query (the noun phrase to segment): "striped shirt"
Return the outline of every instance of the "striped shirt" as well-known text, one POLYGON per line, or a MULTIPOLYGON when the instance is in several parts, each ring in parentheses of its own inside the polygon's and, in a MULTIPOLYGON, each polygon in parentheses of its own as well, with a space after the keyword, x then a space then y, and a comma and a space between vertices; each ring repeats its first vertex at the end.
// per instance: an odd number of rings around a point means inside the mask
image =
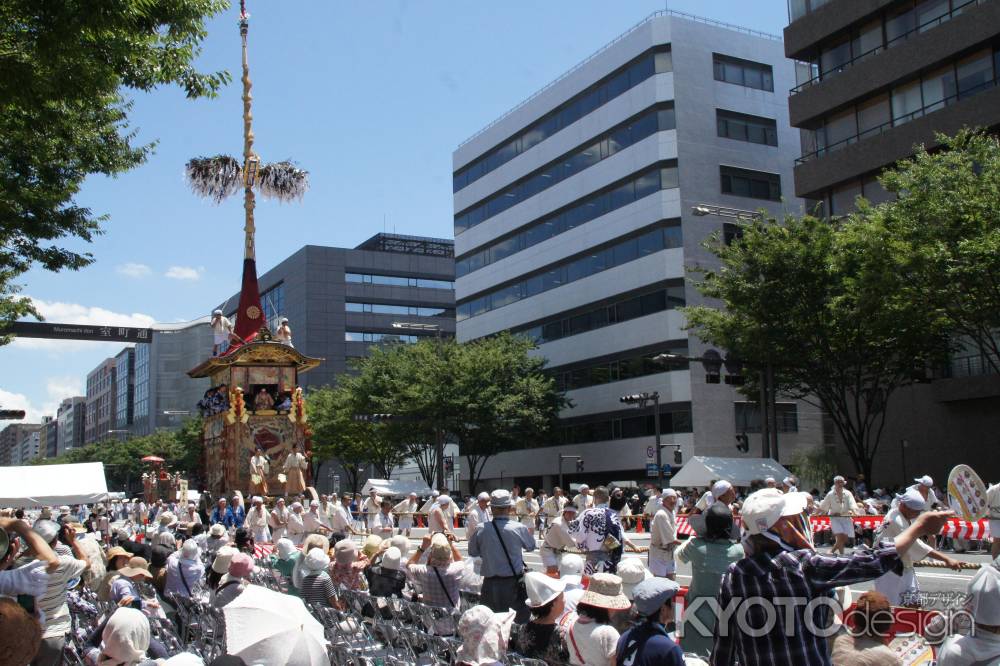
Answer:
POLYGON ((336 596, 336 590, 335 585, 329 575, 325 572, 320 572, 317 574, 309 575, 303 578, 301 586, 299 590, 301 597, 306 604, 313 604, 319 606, 330 606, 329 599, 336 596))
POLYGON ((729 613, 728 622, 717 627, 711 666, 730 666, 738 663, 744 666, 830 666, 831 660, 827 640, 820 632, 810 632, 807 627, 824 628, 829 622, 829 606, 823 604, 816 610, 814 619, 806 620, 807 605, 811 600, 826 596, 836 587, 872 580, 890 571, 901 571, 901 562, 894 546, 883 542, 876 550, 858 551, 846 557, 825 556, 809 550, 783 552, 773 557, 763 553, 733 563, 722 579, 718 600, 720 608, 729 613), (762 628, 771 620, 771 631, 746 631, 745 627, 762 628))
POLYGON ((72 580, 79 578, 87 566, 85 561, 71 557, 59 556, 59 568, 54 573, 50 573, 47 588, 43 597, 36 598, 36 608, 45 613, 46 623, 42 639, 49 638, 62 637, 70 628, 70 614, 66 599, 67 584, 72 580))
POLYGON ((460 582, 465 571, 464 562, 453 562, 446 567, 434 567, 418 564, 410 564, 407 568, 409 576, 421 588, 423 603, 437 607, 458 609, 460 601, 460 582))

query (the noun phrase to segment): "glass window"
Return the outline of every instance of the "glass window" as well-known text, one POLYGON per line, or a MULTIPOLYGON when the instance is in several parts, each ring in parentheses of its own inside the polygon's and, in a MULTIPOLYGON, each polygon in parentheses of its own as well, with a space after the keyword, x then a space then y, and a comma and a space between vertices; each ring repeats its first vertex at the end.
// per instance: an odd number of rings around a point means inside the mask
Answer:
POLYGON ((645 57, 631 65, 628 70, 630 86, 634 86, 655 74, 654 62, 652 58, 645 57))
POLYGON ((855 62, 859 62, 875 55, 882 45, 883 36, 882 27, 882 20, 876 19, 860 27, 852 41, 852 56, 855 62))
POLYGON ((662 109, 657 112, 658 129, 661 131, 671 130, 676 128, 675 111, 672 106, 669 108, 662 109))
POLYGON ((862 194, 861 184, 859 180, 842 185, 834 189, 832 194, 831 215, 847 215, 855 210, 855 199, 862 194))
POLYGON ((656 74, 664 73, 672 71, 672 53, 669 51, 656 52, 654 56, 654 68, 656 74))
POLYGON ((857 113, 858 133, 861 138, 865 137, 869 132, 876 133, 875 131, 887 124, 891 122, 889 98, 888 94, 886 93, 859 105, 857 113))
POLYGON ((678 170, 676 166, 661 168, 660 171, 660 189, 671 189, 679 187, 679 179, 678 170))
POLYGON ((635 199, 635 187, 634 182, 630 181, 613 189, 610 193, 610 201, 612 209, 616 209, 629 204, 635 199))
POLYGON ((663 235, 662 230, 658 229, 642 235, 637 238, 638 246, 638 253, 640 257, 646 255, 654 253, 660 250, 664 249, 663 240, 663 235))
POLYGON ((629 89, 629 83, 628 70, 621 72, 613 77, 607 84, 608 98, 612 99, 621 95, 629 89))
POLYGON ((893 42, 904 38, 912 31, 916 28, 916 15, 912 8, 912 2, 906 2, 902 6, 891 11, 886 17, 885 25, 886 43, 891 46, 893 42))
POLYGON ((955 70, 952 64, 924 75, 922 82, 923 103, 926 112, 936 111, 955 101, 957 89, 955 70))
POLYGON ((825 146, 828 150, 840 148, 844 147, 848 142, 853 142, 857 134, 857 128, 855 111, 852 107, 826 119, 825 124, 825 146))
POLYGON ((659 191, 660 187, 660 180, 657 173, 646 173, 635 180, 635 191, 634 198, 637 200, 659 191))
POLYGON ((990 49, 985 49, 959 61, 957 68, 957 80, 958 94, 963 97, 973 95, 984 90, 992 85, 993 77, 993 58, 990 49))
POLYGON ((820 59, 820 74, 825 77, 833 73, 841 71, 844 66, 851 60, 851 41, 848 37, 844 37, 837 43, 824 47, 821 52, 820 59))
POLYGON ((923 32, 934 28, 947 19, 949 12, 949 0, 923 0, 916 3, 916 21, 918 28, 918 32, 923 32))
POLYGON ((662 311, 667 309, 666 302, 666 292, 662 290, 644 295, 639 298, 641 311, 642 315, 646 315, 662 311))
POLYGON ((907 84, 892 90, 891 102, 893 119, 894 124, 901 124, 909 121, 922 115, 921 110, 922 104, 920 82, 916 81, 907 84))
POLYGON ((638 243, 636 239, 630 239, 614 247, 614 264, 619 265, 638 258, 638 243))

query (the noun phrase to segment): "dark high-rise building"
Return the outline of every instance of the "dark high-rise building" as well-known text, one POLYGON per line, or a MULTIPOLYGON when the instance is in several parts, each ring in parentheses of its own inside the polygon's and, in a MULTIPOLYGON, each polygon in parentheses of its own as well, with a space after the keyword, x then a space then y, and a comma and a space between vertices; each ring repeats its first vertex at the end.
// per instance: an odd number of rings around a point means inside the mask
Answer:
POLYGON ((85 396, 77 396, 63 400, 57 411, 58 432, 57 437, 57 455, 61 455, 66 452, 84 446, 87 400, 85 396))
POLYGON ((115 427, 116 419, 116 384, 117 364, 115 358, 107 358, 87 375, 86 388, 86 398, 85 445, 110 438, 115 427))
POLYGON ((1000 127, 1000 90, 997 85, 1000 68, 1000 3, 984 0, 789 0, 790 23, 784 31, 785 54, 797 62, 797 84, 789 99, 789 122, 801 130, 803 149, 794 169, 795 195, 822 203, 828 214, 839 215, 852 208, 856 195, 877 202, 887 197, 875 179, 880 170, 913 153, 914 144, 936 145, 934 132, 953 134, 965 126, 1000 127))
MULTIPOLYGON (((878 173, 898 160, 914 155, 914 145, 937 146, 935 131, 951 135, 966 127, 981 127, 996 131, 1000 124, 1000 3, 987 0, 789 0, 790 23, 784 31, 786 56, 797 60, 797 83, 789 99, 790 123, 801 130, 803 148, 794 170, 795 194, 820 204, 822 213, 839 216, 851 210, 858 194, 876 203, 889 197, 876 180, 878 173)), ((968 345, 928 382, 903 388, 892 398, 875 463, 876 484, 911 483, 911 478, 929 472, 942 487, 953 464, 968 463, 987 480, 1000 475, 1000 462, 993 454, 996 432, 1000 430, 1000 380, 975 345, 968 345)))
MULTIPOLYGON (((276 330, 281 317, 288 317, 293 344, 306 355, 326 359, 321 365, 300 378, 303 387, 331 384, 337 374, 347 371, 349 359, 366 356, 371 345, 414 342, 421 336, 455 336, 454 247, 452 240, 379 233, 352 249, 309 245, 303 247, 259 278, 262 305, 270 328, 276 330)), ((239 297, 236 293, 220 307, 232 320, 239 297)))
POLYGON ((116 403, 115 430, 126 430, 134 423, 134 412, 136 351, 134 347, 127 347, 115 356, 116 369, 115 384, 116 403))

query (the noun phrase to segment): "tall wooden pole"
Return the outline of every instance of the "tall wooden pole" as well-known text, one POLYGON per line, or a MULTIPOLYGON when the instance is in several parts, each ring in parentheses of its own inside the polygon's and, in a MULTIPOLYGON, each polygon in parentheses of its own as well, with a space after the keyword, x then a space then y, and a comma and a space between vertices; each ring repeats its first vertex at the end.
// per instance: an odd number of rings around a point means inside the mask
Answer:
MULTIPOLYGON (((254 134, 252 128, 252 85, 249 75, 249 71, 247 41, 249 16, 246 11, 245 0, 241 0, 241 8, 240 29, 242 44, 243 123, 244 137, 244 170, 248 169, 253 154, 254 134)), ((245 259, 255 260, 255 244, 254 239, 255 231, 254 220, 255 198, 252 186, 253 182, 246 177, 250 174, 245 173, 244 207, 245 211, 245 259)))

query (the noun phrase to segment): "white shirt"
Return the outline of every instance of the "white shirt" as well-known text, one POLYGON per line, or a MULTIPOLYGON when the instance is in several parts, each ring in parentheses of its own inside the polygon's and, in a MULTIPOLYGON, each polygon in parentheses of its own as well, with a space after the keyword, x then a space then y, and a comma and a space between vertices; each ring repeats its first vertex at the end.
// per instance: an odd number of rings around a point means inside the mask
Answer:
POLYGON ((706 491, 701 497, 696 504, 695 508, 703 512, 707 510, 715 501, 714 495, 710 491, 706 491))
POLYGON ((477 502, 467 514, 466 521, 466 533, 469 539, 479 526, 493 519, 489 504, 485 509, 481 508, 477 502))
POLYGON ((538 502, 534 498, 530 499, 523 497, 517 501, 515 510, 520 522, 528 527, 533 526, 534 522, 534 515, 538 513, 539 507, 538 502))
POLYGON ((676 526, 676 514, 674 510, 668 510, 664 506, 654 516, 650 530, 651 539, 650 544, 650 556, 655 559, 668 561, 673 559, 673 551, 667 547, 677 541, 676 526))
POLYGON ((589 494, 587 495, 580 493, 574 498, 573 502, 577 506, 579 513, 593 506, 593 496, 589 494))
POLYGON ((385 538, 391 537, 395 522, 391 513, 386 513, 380 512, 373 518, 372 529, 373 532, 385 538))
POLYGON ((270 473, 270 464, 267 458, 263 456, 253 456, 251 459, 251 466, 266 475, 270 473))
POLYGON ((330 520, 332 532, 336 534, 345 534, 349 533, 352 520, 347 509, 341 505, 335 508, 330 520))
POLYGON ((987 490, 987 498, 988 517, 992 519, 1000 519, 1000 483, 990 485, 987 490))
POLYGON ((546 532, 542 546, 542 549, 550 551, 558 551, 576 548, 576 542, 569 533, 563 517, 559 516, 552 521, 549 528, 546 532))
POLYGON ((318 506, 316 514, 311 510, 302 514, 302 520, 305 531, 312 533, 316 533, 330 530, 330 527, 324 517, 318 513, 318 506))
MULTIPOLYGON (((883 520, 882 524, 875 532, 875 540, 892 540, 903 532, 910 526, 910 522, 900 513, 898 507, 890 510, 883 520)), ((916 539, 910 549, 899 554, 903 564, 904 568, 912 568, 914 562, 924 559, 933 549, 920 539, 916 539)))
POLYGON ((832 516, 847 516, 857 514, 857 504, 851 492, 845 489, 839 494, 838 494, 835 488, 830 490, 820 504, 820 509, 822 513, 832 516))
POLYGON ((543 513, 547 516, 552 518, 557 517, 562 513, 562 509, 569 500, 564 496, 552 496, 545 500, 542 506, 543 513))
POLYGON ((294 541, 306 532, 304 521, 304 514, 300 513, 290 512, 287 521, 287 528, 288 536, 294 541))
POLYGON ((381 499, 377 497, 373 498, 370 496, 363 501, 360 512, 368 514, 370 518, 375 514, 377 514, 380 510, 381 499))
POLYGON ((654 495, 644 504, 643 513, 645 515, 655 516, 662 506, 662 502, 659 495, 654 495))
POLYGON ((975 664, 982 664, 990 666, 1000 665, 1000 636, 986 631, 978 631, 975 636, 963 636, 953 635, 946 639, 937 652, 937 666, 971 666, 975 664))
POLYGON ((576 666, 607 665, 614 654, 620 636, 618 631, 611 625, 602 625, 592 621, 582 621, 578 619, 569 629, 572 640, 567 637, 570 659, 570 663, 576 666))
POLYGON ((246 525, 251 530, 259 530, 268 527, 270 515, 266 508, 261 507, 261 509, 253 508, 248 512, 246 514, 246 525))

